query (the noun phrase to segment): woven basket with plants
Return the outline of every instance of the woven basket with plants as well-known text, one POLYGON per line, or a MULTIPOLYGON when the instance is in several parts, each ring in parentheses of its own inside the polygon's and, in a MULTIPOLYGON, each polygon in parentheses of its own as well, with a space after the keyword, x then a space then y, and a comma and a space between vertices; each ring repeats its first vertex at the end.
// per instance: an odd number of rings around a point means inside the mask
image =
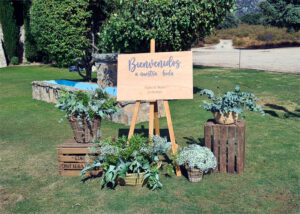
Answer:
POLYGON ((90 148, 92 152, 99 155, 94 160, 94 161, 83 169, 81 175, 83 175, 88 171, 93 170, 99 167, 103 168, 103 175, 100 181, 102 187, 106 186, 112 188, 119 184, 121 185, 138 186, 147 185, 150 189, 154 190, 163 186, 159 178, 161 163, 158 157, 160 155, 164 155, 169 150, 172 142, 168 142, 166 138, 155 136, 150 140, 147 138, 140 135, 133 135, 129 140, 124 136, 113 140, 109 138, 102 140, 98 140, 93 143, 93 147, 90 148))
POLYGON ((58 103, 56 106, 57 108, 66 113, 65 116, 69 121, 74 134, 74 138, 77 143, 90 143, 94 140, 100 138, 100 132, 101 120, 107 116, 112 114, 118 111, 115 99, 111 97, 100 88, 92 92, 77 91, 73 93, 65 90, 60 91, 57 99, 58 103))
POLYGON ((177 160, 176 160, 179 165, 184 165, 187 171, 189 181, 192 182, 198 182, 202 180, 203 174, 216 167, 217 163, 216 159, 213 153, 206 147, 202 147, 196 144, 192 144, 188 146, 183 148, 179 153, 177 160))
POLYGON ((246 109, 250 111, 258 111, 264 116, 265 114, 261 106, 254 103, 259 99, 253 94, 248 92, 244 92, 240 91, 240 88, 237 84, 234 91, 229 91, 225 93, 221 96, 218 77, 216 77, 217 81, 217 86, 218 94, 216 97, 214 92, 208 89, 205 89, 200 92, 200 95, 208 95, 208 98, 211 102, 204 101, 203 108, 208 111, 212 112, 214 116, 215 122, 219 124, 224 124, 226 125, 235 123, 238 119, 238 115, 241 115, 243 118, 243 113, 244 113, 243 109, 246 109))

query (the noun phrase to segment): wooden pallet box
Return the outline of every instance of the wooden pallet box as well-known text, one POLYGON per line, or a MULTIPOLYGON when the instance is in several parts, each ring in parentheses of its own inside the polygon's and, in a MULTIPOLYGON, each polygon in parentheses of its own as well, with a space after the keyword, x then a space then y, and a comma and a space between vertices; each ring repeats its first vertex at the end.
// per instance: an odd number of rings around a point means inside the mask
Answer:
POLYGON ((208 120, 205 125, 204 129, 205 139, 205 146, 209 148, 213 152, 216 157, 217 161, 217 166, 214 172, 227 173, 234 173, 238 174, 243 173, 245 165, 245 155, 246 133, 246 120, 238 120, 235 124, 227 125, 217 124, 212 120, 208 120))
MULTIPOLYGON (((82 169, 86 166, 87 157, 85 156, 89 155, 93 155, 89 149, 92 145, 93 144, 81 144, 77 143, 74 139, 70 139, 63 144, 57 147, 58 161, 59 171, 59 175, 64 176, 79 176, 79 173, 80 175, 82 169)), ((99 174, 102 170, 94 170, 89 173, 89 175, 95 175, 99 174)))

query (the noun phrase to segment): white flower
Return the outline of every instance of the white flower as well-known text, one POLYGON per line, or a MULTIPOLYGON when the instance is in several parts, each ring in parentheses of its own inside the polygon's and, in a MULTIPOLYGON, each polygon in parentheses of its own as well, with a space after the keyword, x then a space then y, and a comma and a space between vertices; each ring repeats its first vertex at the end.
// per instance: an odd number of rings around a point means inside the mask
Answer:
POLYGON ((197 168, 204 172, 206 172, 210 169, 215 169, 217 162, 215 157, 213 153, 206 147, 202 147, 198 145, 194 144, 193 144, 186 147, 180 152, 178 159, 177 157, 177 163, 181 165, 187 164, 191 168, 197 168))

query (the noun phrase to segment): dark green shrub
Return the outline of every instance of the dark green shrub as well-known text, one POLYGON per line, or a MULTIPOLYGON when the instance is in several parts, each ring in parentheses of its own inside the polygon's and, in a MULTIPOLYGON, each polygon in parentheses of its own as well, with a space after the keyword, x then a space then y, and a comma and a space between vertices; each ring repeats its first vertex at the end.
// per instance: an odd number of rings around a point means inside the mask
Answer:
POLYGON ((298 0, 265 0, 259 4, 259 7, 263 16, 263 20, 265 24, 280 27, 285 27, 290 31, 296 31, 300 30, 300 1, 298 0))
POLYGON ((241 22, 245 24, 254 25, 258 25, 262 24, 261 15, 260 13, 256 13, 254 14, 247 14, 241 17, 240 18, 241 22))
POLYGON ((11 59, 11 64, 16 65, 20 64, 19 63, 19 58, 15 56, 14 55, 11 59))
POLYGON ((50 58, 56 62, 58 66, 68 66, 75 63, 75 57, 83 57, 89 46, 89 29, 87 26, 87 20, 92 16, 88 8, 89 6, 88 2, 84 0, 67 0, 63 1, 57 0, 50 1, 38 0, 33 0, 32 5, 30 10, 31 14, 30 26, 32 34, 37 42, 37 47, 39 51, 44 51, 49 54, 50 58))
POLYGON ((31 62, 36 61, 41 61, 42 57, 42 53, 38 51, 37 45, 35 40, 31 32, 30 25, 30 9, 32 1, 30 0, 24 0, 24 12, 23 10, 24 18, 25 37, 24 47, 25 45, 25 56, 27 60, 31 62))
MULTIPOLYGON (((91 80, 91 69, 93 64, 92 53, 95 50, 93 45, 97 43, 97 37, 96 32, 98 32, 101 21, 107 17, 111 10, 116 10, 118 7, 117 0, 63 0, 65 1, 57 0, 46 1, 44 0, 32 0, 32 5, 30 9, 30 31, 36 43, 38 51, 42 57, 42 61, 48 61, 56 63, 57 66, 64 67, 77 64, 79 60, 81 65, 85 68, 84 74, 79 71, 78 72, 84 79, 91 80)), ((31 39, 29 42, 29 50, 33 58, 36 56, 35 49, 35 44, 31 39)))
POLYGON ((222 29, 237 28, 239 23, 239 19, 232 13, 228 13, 226 16, 224 21, 219 25, 218 25, 217 29, 222 29))
POLYGON ((120 10, 110 16, 109 20, 105 23, 100 33, 100 41, 98 47, 105 52, 145 52, 149 51, 149 42, 152 37, 156 40, 156 51, 170 51, 187 50, 195 43, 197 39, 202 38, 210 34, 213 29, 222 22, 227 12, 232 8, 234 1, 232 0, 217 1, 201 0, 159 0, 132 0, 123 2, 120 10))
POLYGON ((0 3, 0 21, 2 24, 2 28, 4 39, 4 46, 9 62, 17 53, 17 49, 19 41, 19 29, 16 23, 16 20, 14 16, 14 9, 11 1, 9 0, 1 0, 0 3))

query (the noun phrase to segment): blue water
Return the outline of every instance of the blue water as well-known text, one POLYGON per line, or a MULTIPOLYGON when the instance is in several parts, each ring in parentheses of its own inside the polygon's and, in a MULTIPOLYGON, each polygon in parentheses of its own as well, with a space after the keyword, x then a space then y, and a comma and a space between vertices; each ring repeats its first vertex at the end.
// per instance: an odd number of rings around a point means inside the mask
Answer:
MULTIPOLYGON (((95 90, 100 87, 96 84, 86 83, 72 81, 66 80, 46 80, 48 81, 44 81, 44 82, 61 85, 66 86, 73 87, 85 90, 95 90)), ((107 87, 103 90, 106 92, 111 95, 116 96, 117 96, 117 88, 113 87, 107 87)))

